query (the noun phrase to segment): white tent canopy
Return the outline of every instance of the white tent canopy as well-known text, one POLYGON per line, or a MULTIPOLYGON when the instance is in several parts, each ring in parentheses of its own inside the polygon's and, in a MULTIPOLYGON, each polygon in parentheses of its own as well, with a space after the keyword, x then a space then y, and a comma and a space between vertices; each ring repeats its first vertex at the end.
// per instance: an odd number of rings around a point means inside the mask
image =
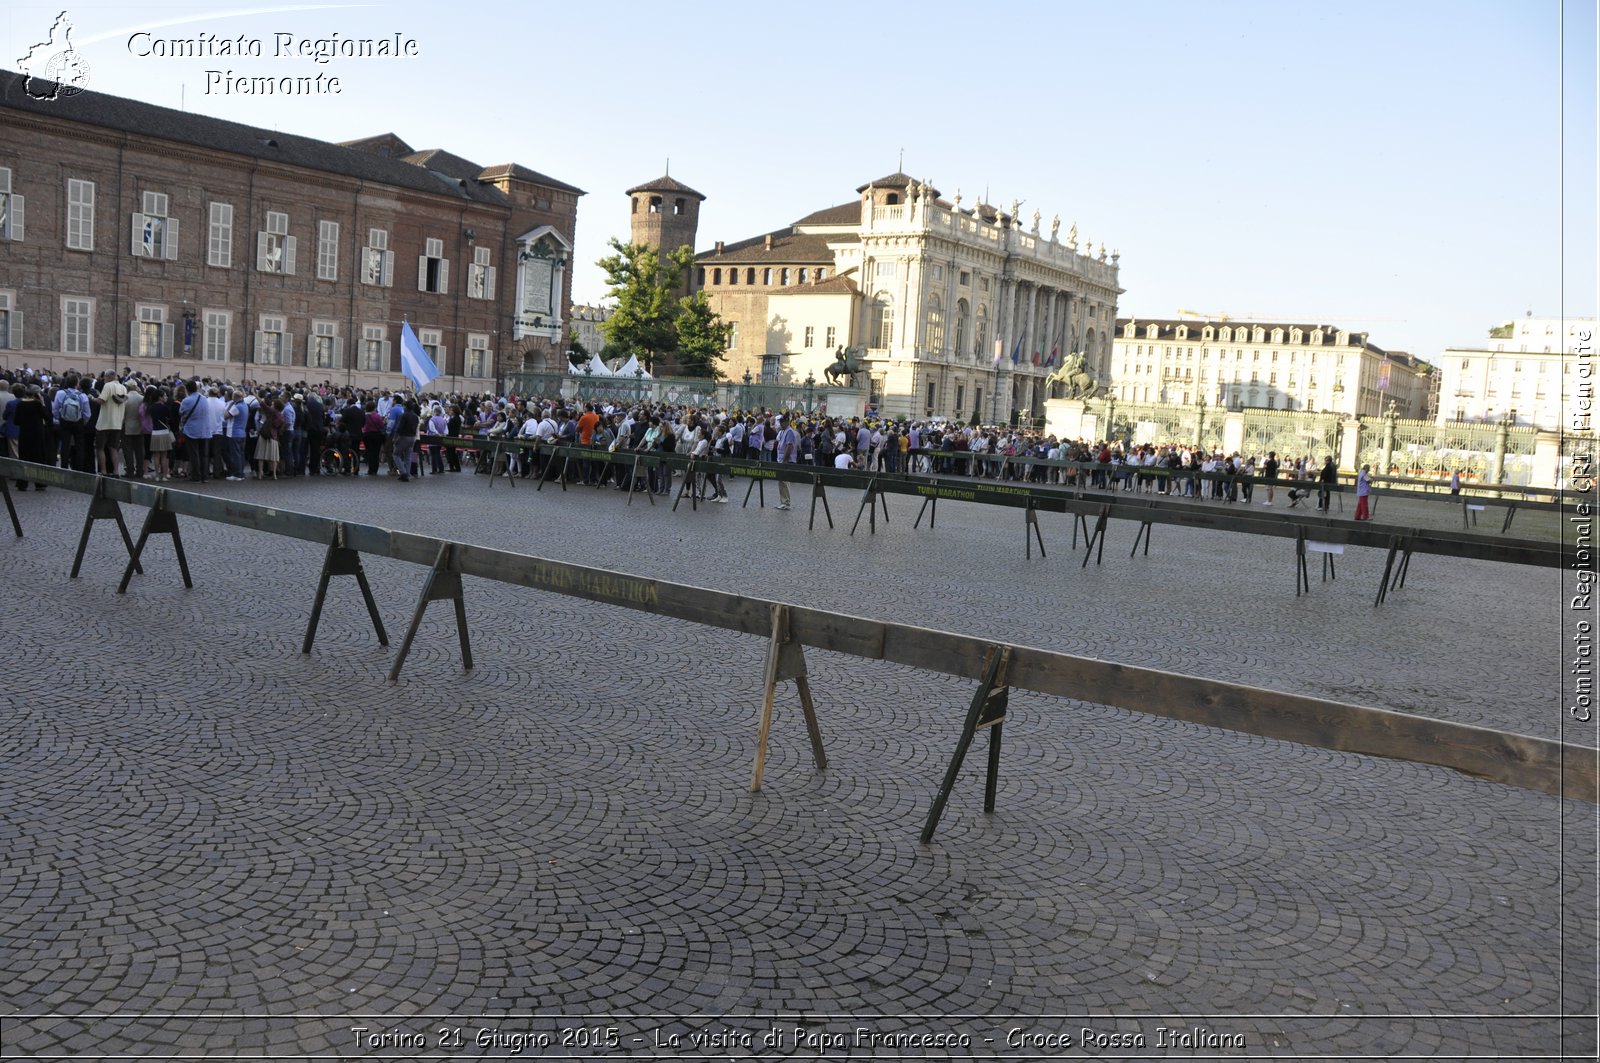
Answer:
POLYGON ((588 362, 584 367, 569 362, 569 372, 576 375, 611 376, 611 372, 597 354, 592 353, 588 362))
POLYGON ((621 378, 632 378, 653 379, 648 371, 644 371, 636 355, 631 355, 626 363, 617 369, 614 375, 621 378))

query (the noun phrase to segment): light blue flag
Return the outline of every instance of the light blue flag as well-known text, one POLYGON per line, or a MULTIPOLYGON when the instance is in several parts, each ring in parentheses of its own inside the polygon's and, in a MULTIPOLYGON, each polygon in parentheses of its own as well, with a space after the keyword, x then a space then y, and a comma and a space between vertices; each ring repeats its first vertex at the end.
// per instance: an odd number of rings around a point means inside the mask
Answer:
POLYGON ((402 370, 411 382, 418 393, 422 392, 428 384, 442 375, 440 371, 421 344, 408 322, 402 322, 401 355, 402 370))

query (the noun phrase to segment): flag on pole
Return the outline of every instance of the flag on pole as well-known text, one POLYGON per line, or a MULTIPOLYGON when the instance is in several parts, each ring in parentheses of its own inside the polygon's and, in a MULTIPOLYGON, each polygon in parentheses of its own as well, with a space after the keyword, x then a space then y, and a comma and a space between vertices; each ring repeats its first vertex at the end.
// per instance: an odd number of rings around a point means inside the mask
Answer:
POLYGON ((1059 345, 1053 346, 1049 355, 1044 363, 1044 367, 1050 367, 1055 364, 1059 351, 1059 345))
POLYGON ((1031 357, 1031 364, 1035 366, 1039 366, 1041 361, 1041 353, 1039 350, 1035 350, 1031 357))
POLYGON ((1011 359, 1014 365, 1020 364, 1022 340, 1022 337, 1019 335, 1014 345, 1011 355, 1011 359))
POLYGON ((994 355, 994 367, 998 368, 1004 356, 1003 340, 996 338, 993 343, 994 355))
POLYGON ((401 360, 403 372, 412 383, 418 394, 431 382, 441 375, 440 371, 421 344, 408 322, 403 321, 401 343, 401 360))

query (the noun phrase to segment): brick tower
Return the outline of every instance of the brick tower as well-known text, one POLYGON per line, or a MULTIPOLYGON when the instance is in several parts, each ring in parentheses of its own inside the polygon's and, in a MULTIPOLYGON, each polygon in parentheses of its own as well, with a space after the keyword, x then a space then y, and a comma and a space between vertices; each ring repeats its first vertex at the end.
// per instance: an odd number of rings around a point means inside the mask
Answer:
MULTIPOLYGON (((636 245, 648 245, 663 253, 685 246, 693 250, 697 231, 699 207, 705 196, 668 175, 626 190, 631 199, 630 218, 630 241, 636 245)), ((689 288, 687 279, 684 292, 689 288)))

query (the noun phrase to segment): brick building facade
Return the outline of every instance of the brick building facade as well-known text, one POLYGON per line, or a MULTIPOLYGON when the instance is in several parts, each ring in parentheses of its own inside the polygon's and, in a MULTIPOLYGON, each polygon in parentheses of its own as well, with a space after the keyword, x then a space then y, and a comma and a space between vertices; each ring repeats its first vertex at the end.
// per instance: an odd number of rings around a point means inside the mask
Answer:
POLYGON ((443 388, 489 388, 506 371, 559 365, 563 360, 576 209, 582 190, 513 163, 486 168, 442 150, 416 151, 392 133, 335 145, 90 92, 43 102, 23 93, 22 76, 0 71, 0 358, 14 367, 91 370, 127 366, 238 379, 400 385, 400 323, 408 321, 444 373, 443 388))

